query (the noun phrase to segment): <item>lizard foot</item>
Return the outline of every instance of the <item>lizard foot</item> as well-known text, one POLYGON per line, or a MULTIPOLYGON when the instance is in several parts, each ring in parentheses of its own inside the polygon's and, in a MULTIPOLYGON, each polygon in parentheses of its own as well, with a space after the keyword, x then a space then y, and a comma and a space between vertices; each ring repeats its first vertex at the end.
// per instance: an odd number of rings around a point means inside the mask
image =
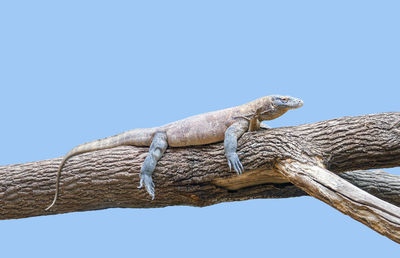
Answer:
POLYGON ((155 186, 153 182, 152 177, 149 175, 144 174, 140 176, 140 185, 138 187, 139 189, 143 187, 143 183, 145 187, 145 188, 152 198, 153 201, 155 197, 155 186))
POLYGON ((244 168, 239 159, 237 154, 236 153, 232 153, 228 155, 227 158, 230 171, 232 170, 232 166, 238 175, 242 174, 244 172, 244 168))

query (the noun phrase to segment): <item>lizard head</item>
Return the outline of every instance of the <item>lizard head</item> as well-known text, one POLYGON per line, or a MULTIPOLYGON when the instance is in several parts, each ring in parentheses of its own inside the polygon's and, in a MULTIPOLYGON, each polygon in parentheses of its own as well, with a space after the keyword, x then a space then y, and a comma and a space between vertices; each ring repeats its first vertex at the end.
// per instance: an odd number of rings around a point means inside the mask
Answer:
POLYGON ((262 98, 262 104, 260 109, 259 110, 259 116, 261 121, 264 120, 271 120, 276 118, 282 115, 288 111, 288 110, 293 109, 299 108, 303 106, 303 101, 299 99, 292 97, 288 96, 273 95, 262 98))
POLYGON ((273 106, 277 109, 286 109, 286 110, 299 108, 303 106, 303 101, 299 99, 292 97, 288 96, 272 95, 271 98, 271 102, 273 106))

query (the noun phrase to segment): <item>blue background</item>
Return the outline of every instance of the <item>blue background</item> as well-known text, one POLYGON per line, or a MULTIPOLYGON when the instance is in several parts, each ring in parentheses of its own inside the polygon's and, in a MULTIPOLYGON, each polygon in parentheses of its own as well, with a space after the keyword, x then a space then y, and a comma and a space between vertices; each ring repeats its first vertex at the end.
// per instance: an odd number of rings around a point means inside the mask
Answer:
MULTIPOLYGON (((157 126, 192 115, 241 104, 265 95, 285 94, 303 98, 305 106, 267 124, 273 127, 302 124, 344 116, 393 111, 399 111, 400 75, 399 1, 141 1, 37 1, 0 1, 0 89, 1 135, 0 164, 4 165, 59 157, 78 144, 118 133, 132 128, 157 126)), ((312 197, 273 200, 257 200, 220 204, 205 208, 171 207, 156 209, 114 209, 0 221, 0 257, 109 257, 113 255, 120 257, 223 257, 271 256, 288 257, 392 257, 400 251, 397 244, 312 197)), ((386 170, 398 174, 398 169, 386 170)))

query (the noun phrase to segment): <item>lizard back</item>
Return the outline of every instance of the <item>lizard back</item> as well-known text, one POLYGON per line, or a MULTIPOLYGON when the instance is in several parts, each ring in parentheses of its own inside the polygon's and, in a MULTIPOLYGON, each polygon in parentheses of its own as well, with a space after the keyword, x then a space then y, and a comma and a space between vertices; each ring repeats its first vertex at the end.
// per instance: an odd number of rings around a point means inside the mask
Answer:
POLYGON ((219 110, 193 116, 162 126, 162 131, 166 131, 169 146, 174 147, 201 145, 223 141, 226 129, 234 122, 236 116, 240 115, 240 108, 236 107, 219 110))

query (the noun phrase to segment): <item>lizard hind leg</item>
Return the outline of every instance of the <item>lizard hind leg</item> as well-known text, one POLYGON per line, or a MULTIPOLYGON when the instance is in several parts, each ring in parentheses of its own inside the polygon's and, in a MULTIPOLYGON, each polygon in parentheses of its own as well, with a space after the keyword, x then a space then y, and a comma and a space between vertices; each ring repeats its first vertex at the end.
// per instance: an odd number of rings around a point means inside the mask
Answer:
POLYGON ((152 142, 150 146, 149 152, 142 165, 140 172, 140 184, 138 188, 142 188, 144 184, 147 191, 154 200, 155 194, 154 187, 155 187, 152 179, 152 175, 158 161, 162 156, 168 146, 167 137, 166 132, 159 132, 154 135, 152 142))

